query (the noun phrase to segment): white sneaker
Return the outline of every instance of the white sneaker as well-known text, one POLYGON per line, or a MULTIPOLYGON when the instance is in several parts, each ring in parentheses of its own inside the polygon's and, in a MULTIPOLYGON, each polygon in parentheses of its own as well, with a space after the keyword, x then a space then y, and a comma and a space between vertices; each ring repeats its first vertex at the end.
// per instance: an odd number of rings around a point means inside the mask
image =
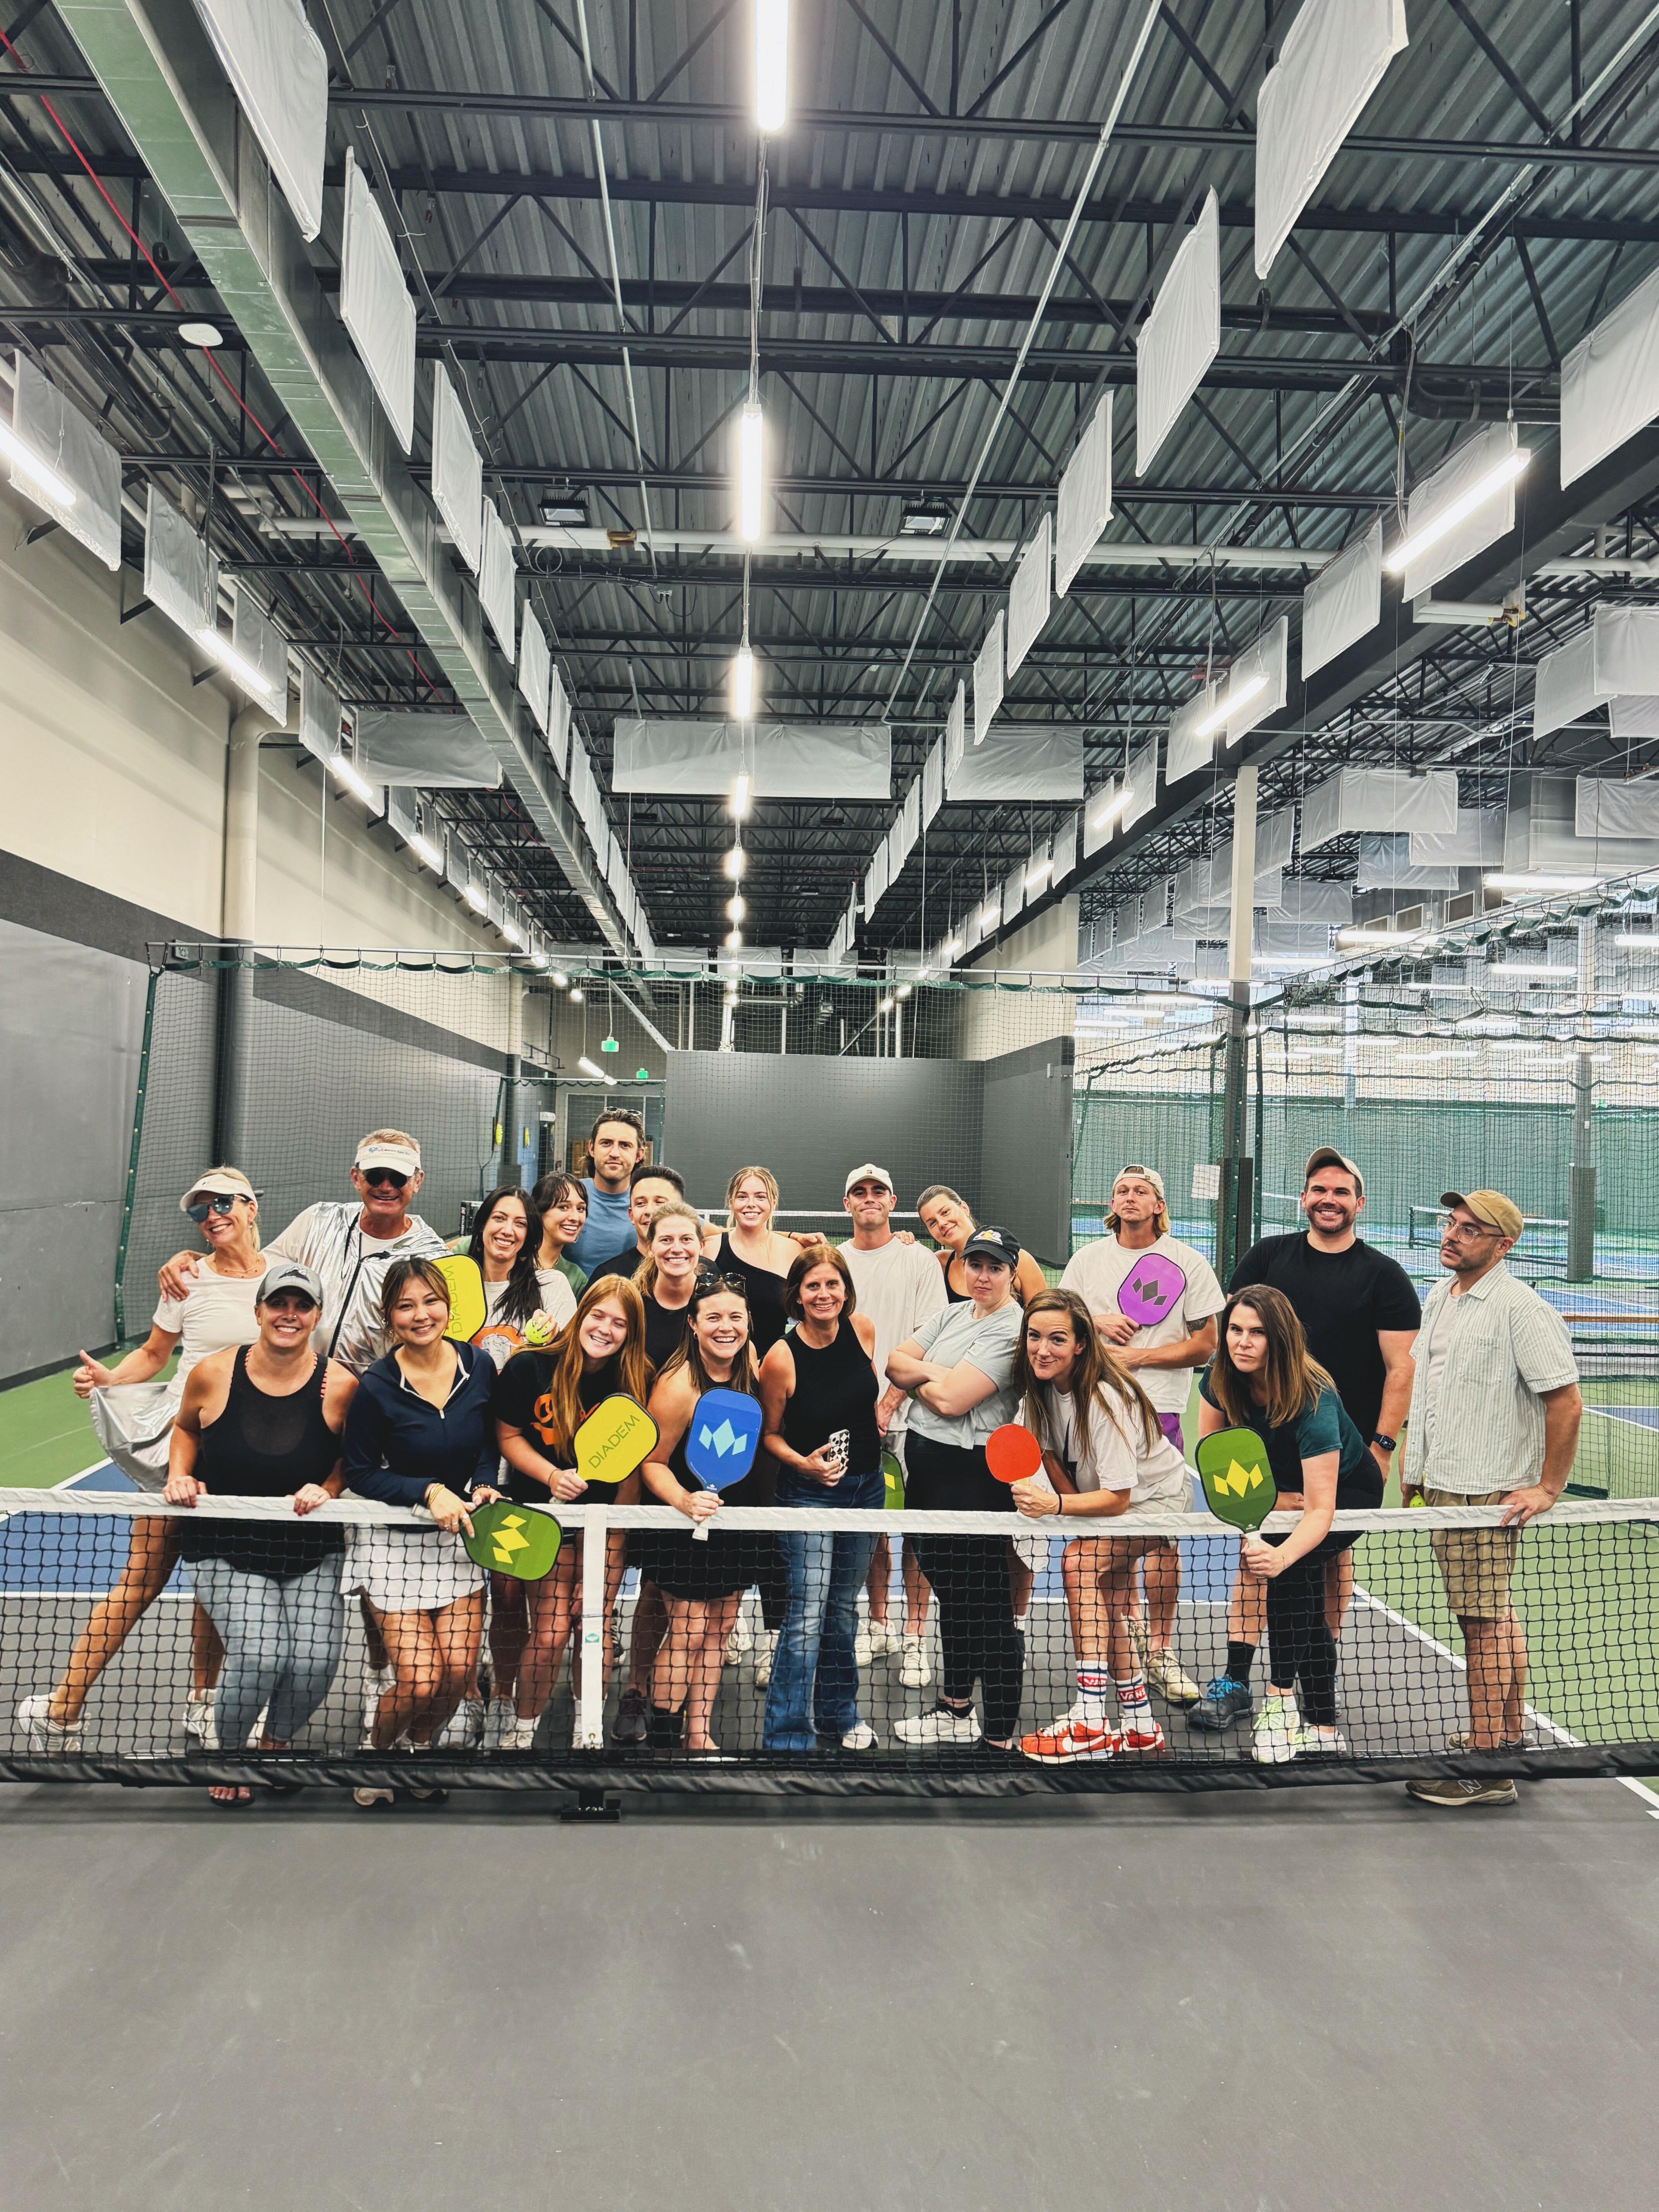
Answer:
POLYGON ((1304 1724, 1294 1734, 1292 1756, 1298 1759, 1344 1757, 1349 1747, 1346 1738, 1336 1726, 1304 1724))
POLYGON ((902 1639, 902 1654, 900 1670, 900 1681, 904 1687, 919 1688, 926 1686, 933 1679, 923 1636, 906 1633, 902 1639))
POLYGON ((896 1722, 892 1732, 896 1740, 912 1746, 970 1745, 979 1741, 981 1735, 980 1723, 971 1709, 966 1714, 958 1714, 940 1704, 927 1713, 896 1722))
POLYGON ((875 1656, 875 1625, 861 1619, 855 1636, 854 1657, 855 1666, 862 1669, 872 1664, 875 1656))
POLYGON ((866 1751, 876 1747, 878 1741, 875 1730, 869 1723, 860 1721, 845 1734, 841 1740, 842 1749, 854 1752, 866 1751))
POLYGON ((216 1732, 215 1729, 215 1703, 217 1690, 210 1688, 204 1691, 191 1690, 182 1719, 183 1730, 186 1735, 194 1738, 205 1747, 216 1747, 216 1732), (210 1735, 214 1736, 214 1743, 210 1747, 208 1741, 210 1735))
POLYGON ((394 1793, 391 1789, 380 1788, 357 1787, 352 1792, 354 1806, 358 1809, 371 1810, 381 1806, 391 1807, 394 1802, 394 1793))
POLYGON ((753 1649, 754 1638, 747 1620, 745 1608, 740 1605, 739 1612, 727 1638, 725 1651, 726 1663, 735 1664, 753 1649))
POLYGON ((530 1751, 533 1748, 538 1725, 537 1720, 515 1717, 504 1731, 499 1748, 506 1752, 530 1751))
POLYGON ((445 1750, 468 1750, 478 1746, 483 1740, 484 1729, 484 1708, 481 1699, 465 1699, 457 1708, 437 1738, 434 1748, 445 1750))
MULTIPOLYGON (((252 1726, 245 1747, 251 1748, 257 1747, 266 1731, 269 1712, 269 1703, 259 1710, 252 1726)), ((214 1729, 214 1747, 217 1747, 216 1724, 214 1729)))
POLYGON ((1297 1755, 1297 1738, 1300 1733, 1300 1716, 1294 1697, 1268 1694, 1256 1715, 1253 1727, 1252 1757, 1256 1764, 1287 1764, 1297 1755))
POLYGON ((757 1687, 765 1688, 769 1685, 781 1632, 763 1630, 761 1635, 756 1640, 755 1649, 756 1652, 754 1679, 757 1687))
POLYGON ((82 1747, 81 1722, 61 1725, 49 1719, 50 1692, 25 1698, 16 1708, 16 1719, 27 1731, 29 1750, 38 1753, 64 1755, 79 1753, 82 1747))
POLYGON ((482 1741, 483 1747, 487 1753, 501 1749, 506 1734, 516 1722, 516 1714, 512 1701, 507 1698, 491 1698, 483 1720, 482 1741))
POLYGON ((1184 1672, 1172 1649, 1148 1649, 1144 1660, 1144 1674, 1148 1686, 1168 1703, 1184 1709, 1197 1705, 1204 1692, 1200 1686, 1184 1672))
POLYGON ((382 1696, 390 1693, 395 1683, 395 1670, 390 1668, 376 1670, 365 1662, 362 1672, 362 1747, 371 1747, 373 1730, 379 1703, 382 1696))

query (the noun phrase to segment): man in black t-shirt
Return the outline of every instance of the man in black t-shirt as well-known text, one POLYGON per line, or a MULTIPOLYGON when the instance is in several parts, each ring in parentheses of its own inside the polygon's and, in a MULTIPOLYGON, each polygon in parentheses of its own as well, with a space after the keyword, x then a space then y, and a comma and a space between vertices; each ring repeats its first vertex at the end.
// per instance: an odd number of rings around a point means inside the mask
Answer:
MULTIPOLYGON (((1238 1261, 1228 1286, 1230 1295, 1256 1284, 1280 1290, 1302 1321, 1311 1357, 1331 1375, 1343 1405, 1386 1478, 1411 1396, 1413 1367, 1410 1349, 1420 1322, 1420 1304, 1403 1267, 1358 1237, 1354 1225, 1365 1204, 1363 1178, 1355 1164, 1332 1147, 1322 1146, 1308 1158, 1300 1201, 1307 1229, 1261 1239, 1238 1261)), ((1249 1711, 1249 1674, 1265 1617, 1261 1583, 1240 1579, 1230 1601, 1227 1667, 1188 1717, 1199 1726, 1220 1727, 1249 1711)), ((1352 1553, 1346 1549, 1327 1563, 1326 1617, 1333 1635, 1339 1636, 1352 1596, 1352 1553)))

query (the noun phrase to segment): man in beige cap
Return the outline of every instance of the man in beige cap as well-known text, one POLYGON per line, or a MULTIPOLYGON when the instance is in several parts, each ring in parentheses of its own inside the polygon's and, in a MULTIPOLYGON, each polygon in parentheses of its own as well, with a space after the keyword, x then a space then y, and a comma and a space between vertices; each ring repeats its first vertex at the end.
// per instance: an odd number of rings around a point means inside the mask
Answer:
MULTIPOLYGON (((1523 1231, 1522 1212, 1501 1192, 1443 1193, 1440 1261, 1449 1275, 1429 1291, 1413 1354, 1415 1366, 1401 1486, 1405 1500, 1435 1506, 1499 1505, 1503 1526, 1432 1531, 1430 1540, 1464 1640, 1470 1713, 1469 1734, 1452 1738, 1449 1749, 1512 1749, 1522 1741, 1527 1652, 1510 1587, 1522 1527, 1557 1502, 1573 1462, 1583 1408, 1571 1340, 1559 1314, 1508 1271, 1504 1260, 1523 1231)), ((1514 1803, 1517 1795, 1513 1780, 1489 1777, 1411 1782, 1408 1792, 1422 1802, 1448 1808, 1514 1803)))

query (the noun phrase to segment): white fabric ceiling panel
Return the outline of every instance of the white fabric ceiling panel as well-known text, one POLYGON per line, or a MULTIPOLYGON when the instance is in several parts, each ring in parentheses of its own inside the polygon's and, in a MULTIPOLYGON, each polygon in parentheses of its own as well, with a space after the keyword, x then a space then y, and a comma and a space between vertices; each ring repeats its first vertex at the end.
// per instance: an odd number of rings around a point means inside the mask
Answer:
POLYGON ((915 778, 912 782, 900 811, 897 825, 899 847, 907 855, 918 842, 921 828, 921 778, 915 778))
POLYGON ((1258 821, 1255 841, 1255 864, 1258 876, 1271 871, 1282 871, 1290 866, 1294 848, 1296 810, 1293 805, 1258 821))
POLYGON ((1054 534, 1054 592, 1065 597, 1082 562, 1097 542, 1112 514, 1111 435, 1112 393, 1104 393, 1079 441, 1060 480, 1057 493, 1054 534))
POLYGON ((17 353, 12 416, 13 434, 75 497, 66 501, 55 496, 52 489, 12 459, 9 482, 35 507, 42 509, 113 573, 120 568, 121 469, 118 452, 72 402, 64 396, 21 350, 17 353))
POLYGON ((1006 881, 1000 896, 1001 921, 1005 928, 1017 919, 1025 902, 1024 878, 1030 860, 1024 859, 1015 864, 1006 881))
POLYGON ((610 852, 606 855, 605 878, 620 908, 629 887, 629 876, 623 854, 612 836, 610 852))
POLYGON ((1053 842, 1050 883, 1058 884, 1073 873, 1078 865, 1080 814, 1073 813, 1055 833, 1053 842))
POLYGON ((1074 724, 1012 723, 999 723, 981 745, 966 750, 945 794, 951 800, 977 799, 1027 803, 1079 801, 1083 795, 1083 730, 1074 724))
POLYGON ((562 776, 566 774, 571 726, 571 708, 556 663, 550 667, 550 693, 547 737, 550 753, 556 773, 562 776))
POLYGON ((362 775, 378 781, 410 784, 422 789, 500 787, 501 767, 470 716, 442 711, 398 710, 363 707, 356 711, 356 762, 362 775))
POLYGON ((1659 839, 1659 782, 1577 777, 1575 788, 1575 835, 1581 838, 1659 839))
POLYGON ((1342 769, 1309 792, 1303 804, 1302 849, 1305 855, 1343 835, 1360 831, 1449 833, 1457 826, 1457 780, 1455 771, 1442 770, 1415 776, 1404 770, 1342 769))
POLYGON ((303 747, 325 763, 340 750, 342 709, 338 696, 326 683, 307 666, 302 666, 301 678, 299 738, 303 747))
POLYGON ((480 504, 481 541, 477 588, 481 605, 500 646, 510 660, 515 657, 516 616, 515 571, 511 537, 494 503, 486 497, 480 504))
POLYGON ((527 605, 523 617, 517 681, 519 690, 529 707, 538 728, 545 734, 549 726, 550 698, 551 668, 550 653, 540 623, 527 605))
POLYGON ((944 790, 949 792, 960 766, 966 746, 966 708, 965 684, 959 680, 948 711, 944 740, 945 750, 943 766, 944 790))
POLYGON ((298 0, 195 0, 234 91, 306 240, 316 240, 321 228, 328 94, 326 56, 298 0))
POLYGON ((288 702, 288 650, 286 639, 259 607, 249 592, 237 585, 233 621, 233 650, 264 678, 270 692, 270 709, 280 721, 286 721, 288 702))
POLYGON ((1325 958, 1331 951, 1331 923, 1320 921, 1299 922, 1270 918, 1257 923, 1253 932, 1253 959, 1255 963, 1268 968, 1279 963, 1297 963, 1325 958))
POLYGON ((215 563, 203 537, 151 483, 147 494, 143 592, 155 607, 195 639, 201 629, 214 626, 216 611, 214 603, 215 563))
POLYGON ((1210 767, 1213 758, 1216 732, 1212 727, 1206 735, 1198 734, 1200 726, 1214 714, 1218 686, 1211 682, 1202 686, 1196 695, 1172 714, 1168 723, 1165 757, 1165 779, 1171 785, 1193 774, 1210 767))
POLYGON ((1382 525, 1380 518, 1323 568, 1304 592, 1300 665, 1304 681, 1378 626, 1381 620, 1382 525))
POLYGON ((1288 617, 1282 617, 1268 627, 1234 663, 1224 696, 1240 702, 1229 714, 1225 726, 1225 743, 1231 746, 1270 716, 1285 708, 1288 689, 1288 617))
POLYGON ((1659 696, 1613 698, 1608 702, 1610 732, 1615 741, 1625 742, 1659 738, 1659 696))
POLYGON ((1352 895, 1350 884, 1288 877, 1284 880, 1275 914, 1285 921, 1303 925, 1346 925, 1352 919, 1352 895))
POLYGON ((1563 358, 1560 382, 1560 481, 1563 486, 1571 483, 1659 415, 1659 268, 1655 270, 1563 358))
POLYGON ((778 722, 618 717, 615 727, 613 787, 618 793, 637 792, 726 798, 739 772, 750 775, 752 796, 757 799, 843 799, 888 801, 892 779, 890 732, 885 723, 811 725, 778 722))
POLYGON ((386 818, 390 826, 406 842, 416 833, 419 825, 416 792, 412 787, 393 785, 386 788, 386 818))
POLYGON ((1128 795, 1118 818, 1117 828, 1126 827, 1144 817, 1155 805, 1158 789, 1158 739, 1155 736, 1143 749, 1129 757, 1125 768, 1122 787, 1128 795))
POLYGON ((395 241, 350 148, 346 151, 344 210, 339 299, 340 314, 386 410, 402 450, 409 453, 413 434, 416 312, 402 272, 395 241))
POLYGON ((1193 934, 1180 932, 1167 924, 1161 923, 1144 929, 1125 946, 1121 963, 1124 973, 1182 977, 1191 975, 1198 950, 1193 934))
POLYGON ((1449 833, 1412 832, 1409 836, 1409 860, 1416 866, 1477 866, 1502 863, 1504 849, 1504 812, 1502 809, 1479 810, 1459 807, 1455 826, 1449 833))
MULTIPOLYGON (((1493 422, 1465 439, 1442 465, 1416 485, 1407 501, 1407 537, 1412 537, 1443 516, 1518 448, 1518 434, 1514 422, 1493 422)), ((1516 479, 1512 477, 1501 490, 1486 498, 1425 549, 1404 570, 1401 590, 1407 602, 1425 592, 1515 527, 1516 479)))
POLYGON ((1004 697, 1005 614, 1000 608, 994 618, 973 667, 973 743, 975 747, 983 744, 1004 697))
POLYGON ((1595 647, 1595 685, 1598 695, 1647 697, 1659 694, 1659 606, 1607 606, 1597 609, 1591 626, 1595 647))
POLYGON ((1258 97, 1255 173, 1255 270, 1264 281, 1301 212, 1384 76, 1390 61, 1407 43, 1405 0, 1305 0, 1281 47, 1278 61, 1264 77, 1258 97))
POLYGON ((1080 832, 1082 855, 1085 860, 1105 846, 1115 833, 1116 821, 1113 808, 1119 786, 1117 778, 1108 778, 1100 787, 1087 794, 1080 812, 1080 832))
POLYGON ((1535 672, 1532 733, 1536 739, 1570 725, 1602 702, 1596 688, 1594 629, 1587 629, 1540 660, 1535 672))
POLYGON ((1355 880, 1356 890, 1456 890, 1460 880, 1457 866, 1443 864, 1416 864, 1409 859, 1410 836, 1394 833, 1362 833, 1358 839, 1358 862, 1355 880))
POLYGON ((1031 541, 1016 568, 1008 595, 1006 623, 1006 676, 1012 677, 1047 623, 1051 604, 1052 527, 1050 515, 1045 511, 1031 541))
POLYGON ((456 550, 467 569, 477 575, 480 562, 483 493, 482 463, 463 408, 441 362, 433 362, 432 489, 434 501, 447 526, 456 550))
POLYGON ((874 855, 863 879, 862 890, 862 908, 866 919, 873 915, 888 886, 886 844, 884 839, 874 855))
POLYGON ((921 781, 921 827, 924 830, 931 823, 943 802, 945 768, 945 739, 935 741, 926 759, 921 781))
POLYGON ((1207 194, 1200 218, 1180 247, 1138 339, 1136 380, 1137 474, 1144 477, 1160 446, 1185 407, 1220 347, 1219 222, 1218 197, 1213 188, 1207 194))

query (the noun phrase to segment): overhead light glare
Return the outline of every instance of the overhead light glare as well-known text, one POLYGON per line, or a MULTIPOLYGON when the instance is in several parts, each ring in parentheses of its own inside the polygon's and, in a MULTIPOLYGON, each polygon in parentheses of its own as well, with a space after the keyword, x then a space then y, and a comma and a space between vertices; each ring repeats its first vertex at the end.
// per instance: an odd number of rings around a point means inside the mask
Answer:
POLYGON ((1564 963, 1547 963, 1516 962, 1488 964, 1486 971, 1487 981, 1510 977, 1553 980, 1562 988, 1575 988, 1577 982, 1576 970, 1564 963))
POLYGON ((741 409, 738 428, 738 536, 744 543, 754 544, 764 534, 764 434, 763 409, 758 400, 749 400, 741 409))
POLYGON ((520 949, 524 946, 525 939, 518 926, 509 918, 505 918, 501 925, 501 933, 512 945, 520 949))
POLYGON ((787 118, 788 52, 790 21, 789 0, 754 0, 755 64, 755 119, 757 129, 764 133, 775 133, 784 129, 787 118))
POLYGON ((465 890, 466 901, 473 910, 482 915, 487 915, 489 906, 488 891, 482 887, 470 882, 465 890))
POLYGON ((1268 679, 1264 672, 1256 676, 1232 690, 1214 707, 1209 714, 1197 725, 1193 735, 1200 738, 1208 737, 1224 726, 1232 715, 1266 689, 1268 679))
POLYGON ((727 902, 725 909, 727 919, 735 924, 742 922, 745 917, 746 910, 745 902, 740 895, 734 895, 727 902))
POLYGON ((36 453, 7 424, 0 423, 0 452, 8 456, 15 469, 42 492, 55 505, 64 508, 75 506, 78 496, 76 489, 36 453))
POLYGON ((576 1004, 584 1003, 584 993, 579 986, 571 989, 569 993, 569 1002, 576 1004))
POLYGON ((1036 862, 1027 872, 1024 878, 1024 887, 1027 890, 1035 889, 1046 880, 1052 870, 1052 860, 1048 859, 1042 859, 1036 862))
POLYGON ((329 768, 337 781, 354 796, 371 807, 377 804, 377 795, 374 788, 343 755, 336 754, 329 761, 329 768))
POLYGON ((1471 514, 1499 493, 1524 471, 1532 457, 1529 448, 1516 447, 1477 483, 1419 530, 1403 539, 1385 559, 1382 566, 1391 574, 1400 574, 1419 556, 1448 535, 1471 514))
POLYGON ((725 855, 722 865, 723 872, 726 878, 734 882, 740 880, 745 872, 746 858, 742 847, 734 845, 725 855))
POLYGON ((1097 830, 1105 827, 1114 816, 1127 809, 1133 800, 1134 794, 1133 787, 1127 787, 1109 795, 1103 805, 1095 812, 1091 820, 1091 827, 1097 830))
POLYGON ((994 902, 987 905, 978 917, 978 927, 982 933, 999 924, 1000 919, 1000 905, 994 902))
POLYGON ((732 660, 731 673, 731 701, 732 719, 741 721, 752 719, 755 702, 755 665, 753 653, 748 644, 739 647, 732 660))
POLYGON ((269 702, 275 702, 276 688, 242 655, 236 651, 233 644, 214 628, 204 626, 197 631, 198 641, 217 659, 224 669, 240 687, 269 702))
POLYGON ((896 995, 899 1000, 903 1000, 912 994, 913 985, 908 982, 900 986, 896 995))
POLYGON ((750 781, 748 774, 741 773, 734 779, 729 799, 729 810, 733 818, 739 821, 745 818, 749 808, 750 787, 750 781))
POLYGON ((556 969, 551 971, 551 980, 556 986, 562 988, 568 988, 568 978, 566 973, 556 969))
POLYGON ((1568 875, 1543 872, 1499 872, 1486 874, 1483 879, 1485 888, 1506 892, 1571 893, 1587 891, 1599 887, 1607 878, 1601 875, 1568 875))
POLYGON ((1415 932, 1396 932, 1386 928, 1357 927, 1338 930, 1336 942, 1339 948, 1358 947, 1389 947, 1404 950, 1421 943, 1422 933, 1415 932))
POLYGON ((741 948, 744 941, 741 930, 734 927, 727 934, 724 940, 725 947, 731 951, 736 951, 741 948))
POLYGON ((421 832, 416 831, 407 839, 410 848, 426 866, 436 872, 441 872, 443 865, 442 855, 435 845, 421 832))
POLYGON ((947 963, 954 961, 965 950, 963 940, 958 937, 952 937, 941 949, 941 958, 947 963))

